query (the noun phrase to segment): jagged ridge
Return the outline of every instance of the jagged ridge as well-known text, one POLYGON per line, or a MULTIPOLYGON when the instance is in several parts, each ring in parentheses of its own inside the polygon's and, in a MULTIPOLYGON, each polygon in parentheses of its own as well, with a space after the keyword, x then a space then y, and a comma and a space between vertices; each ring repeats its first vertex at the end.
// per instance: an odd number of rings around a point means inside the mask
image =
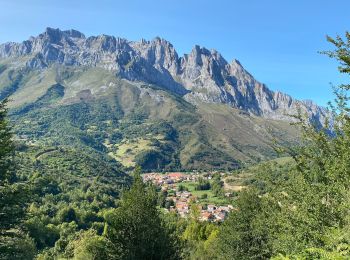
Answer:
POLYGON ((327 111, 311 102, 298 101, 283 93, 271 91, 263 84, 254 79, 252 75, 246 71, 239 61, 234 60, 229 64, 217 50, 210 50, 196 45, 189 54, 179 57, 172 44, 165 40, 158 37, 150 41, 143 40, 139 41, 130 41, 112 36, 104 35, 87 37, 83 34, 75 30, 62 31, 58 29, 47 28, 45 32, 22 43, 7 43, 0 45, 0 58, 14 58, 17 66, 23 66, 34 69, 44 69, 55 63, 71 66, 82 66, 101 67, 105 69, 115 71, 118 76, 133 81, 141 81, 157 85, 184 96, 185 100, 195 103, 200 102, 221 103, 267 118, 285 120, 292 120, 287 114, 293 114, 297 113, 298 108, 307 113, 309 117, 317 122, 323 123, 327 114, 327 111), (25 57, 25 63, 18 65, 16 58, 25 57))

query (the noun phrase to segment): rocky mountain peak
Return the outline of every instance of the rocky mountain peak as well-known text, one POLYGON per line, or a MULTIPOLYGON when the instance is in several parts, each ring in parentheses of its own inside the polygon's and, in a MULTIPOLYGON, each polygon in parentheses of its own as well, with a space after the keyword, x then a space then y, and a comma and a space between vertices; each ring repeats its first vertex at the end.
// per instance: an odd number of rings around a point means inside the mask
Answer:
POLYGON ((48 41, 50 43, 54 44, 58 44, 64 36, 64 33, 58 29, 56 29, 48 27, 43 34, 40 34, 39 37, 43 39, 48 41))
POLYGON ((64 33, 69 37, 74 38, 85 39, 85 35, 82 33, 76 30, 72 29, 68 30, 62 32, 64 33))
MULTIPOLYGON (((48 37, 48 39, 50 39, 53 44, 56 40, 56 42, 64 37, 74 38, 85 39, 85 35, 82 33, 76 30, 72 29, 63 31, 58 28, 55 28, 47 27, 43 33, 38 36, 39 37, 48 37)), ((37 38, 35 37, 34 37, 32 38, 37 38)))
POLYGON ((321 122, 326 114, 325 110, 313 104, 296 100, 285 94, 271 91, 263 84, 257 81, 242 65, 237 59, 228 63, 218 51, 207 49, 198 45, 194 46, 190 53, 180 57, 171 43, 164 39, 157 37, 152 40, 129 41, 125 39, 107 35, 91 36, 86 38, 84 34, 75 30, 62 31, 59 29, 47 28, 44 33, 21 43, 6 43, 0 45, 0 58, 13 59, 14 63, 18 64, 18 58, 22 57, 27 61, 22 65, 34 69, 45 69, 56 63, 68 66, 86 66, 101 67, 105 69, 114 71, 121 77, 135 82, 135 80, 157 85, 184 96, 185 99, 193 103, 204 102, 223 103, 246 111, 259 116, 276 119, 288 120, 287 114, 295 113, 299 106, 313 118, 319 118, 321 122))

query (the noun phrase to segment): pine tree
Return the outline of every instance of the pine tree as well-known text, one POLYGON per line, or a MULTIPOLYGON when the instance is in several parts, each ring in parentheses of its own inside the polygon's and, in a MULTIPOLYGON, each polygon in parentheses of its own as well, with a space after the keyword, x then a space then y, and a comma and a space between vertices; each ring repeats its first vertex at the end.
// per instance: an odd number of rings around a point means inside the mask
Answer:
POLYGON ((12 135, 11 130, 8 124, 7 117, 7 110, 6 105, 8 101, 6 99, 0 103, 0 184, 2 185, 9 182, 13 181, 14 175, 11 169, 12 159, 14 151, 14 146, 12 140, 12 135))
POLYGON ((120 207, 107 214, 106 219, 107 223, 104 234, 113 246, 114 253, 112 258, 123 259, 177 259, 177 253, 175 243, 165 225, 157 208, 157 197, 154 188, 143 183, 140 173, 140 167, 134 171, 134 182, 130 190, 123 194, 120 207))
POLYGON ((14 145, 12 141, 12 134, 7 119, 7 107, 6 109, 7 100, 5 100, 0 103, 0 259, 32 259, 34 255, 34 246, 32 241, 23 232, 20 227, 21 222, 24 215, 24 210, 26 195, 26 186, 20 183, 16 183, 16 177, 14 171, 14 163, 13 159, 14 155, 14 145))

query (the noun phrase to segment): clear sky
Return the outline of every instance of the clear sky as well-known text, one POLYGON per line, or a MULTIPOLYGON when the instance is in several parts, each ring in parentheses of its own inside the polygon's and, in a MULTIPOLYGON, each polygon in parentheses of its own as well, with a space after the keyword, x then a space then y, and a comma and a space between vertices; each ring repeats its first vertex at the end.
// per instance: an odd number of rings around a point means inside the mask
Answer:
POLYGON ((172 42, 180 55, 190 52, 195 43, 210 49, 217 49, 229 61, 236 58, 260 81, 267 84, 272 90, 280 90, 300 99, 311 99, 323 105, 332 98, 330 82, 336 84, 347 79, 339 77, 336 63, 318 52, 333 48, 325 39, 326 34, 333 36, 338 34, 343 35, 346 30, 350 30, 350 0, 204 0, 200 1, 188 0, 98 0, 94 1, 70 0, 0 0, 0 42, 15 41, 23 41, 44 31, 46 27, 65 29, 76 29, 87 35, 107 34, 126 38, 130 40, 149 39, 159 36, 172 42))

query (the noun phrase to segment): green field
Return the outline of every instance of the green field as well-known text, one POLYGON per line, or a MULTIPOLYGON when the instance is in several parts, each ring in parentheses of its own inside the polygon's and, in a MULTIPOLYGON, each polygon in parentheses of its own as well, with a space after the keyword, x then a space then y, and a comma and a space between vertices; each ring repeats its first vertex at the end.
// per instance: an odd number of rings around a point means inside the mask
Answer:
POLYGON ((208 204, 223 205, 227 205, 232 203, 232 199, 227 198, 217 197, 213 194, 212 190, 195 190, 195 186, 198 184, 195 182, 184 182, 180 184, 182 185, 189 190, 188 191, 192 193, 193 195, 197 197, 201 205, 202 204, 208 204), (203 194, 207 194, 207 198, 205 199, 201 199, 201 197, 203 194))

